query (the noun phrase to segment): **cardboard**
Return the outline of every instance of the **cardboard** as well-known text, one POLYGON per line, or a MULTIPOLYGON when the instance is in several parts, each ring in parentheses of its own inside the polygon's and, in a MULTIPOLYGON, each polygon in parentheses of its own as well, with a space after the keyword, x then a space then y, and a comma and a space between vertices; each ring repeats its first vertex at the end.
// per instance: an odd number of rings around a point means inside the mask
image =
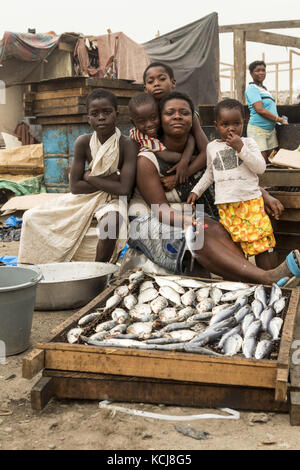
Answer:
POLYGON ((271 156, 269 157, 269 161, 272 165, 291 168, 298 169, 300 169, 300 152, 297 150, 292 150, 294 151, 284 149, 280 149, 275 156, 271 156))

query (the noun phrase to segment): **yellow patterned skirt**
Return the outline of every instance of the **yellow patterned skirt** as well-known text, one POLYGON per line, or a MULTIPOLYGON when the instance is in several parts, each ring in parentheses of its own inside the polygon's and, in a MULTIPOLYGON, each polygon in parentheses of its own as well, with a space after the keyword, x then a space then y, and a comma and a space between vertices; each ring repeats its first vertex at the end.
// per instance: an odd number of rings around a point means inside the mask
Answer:
POLYGON ((219 212, 220 222, 230 234, 233 241, 240 244, 243 251, 247 257, 257 255, 275 247, 276 243, 273 232, 273 229, 269 217, 266 213, 264 207, 263 196, 259 198, 247 201, 223 204, 217 205, 219 212))

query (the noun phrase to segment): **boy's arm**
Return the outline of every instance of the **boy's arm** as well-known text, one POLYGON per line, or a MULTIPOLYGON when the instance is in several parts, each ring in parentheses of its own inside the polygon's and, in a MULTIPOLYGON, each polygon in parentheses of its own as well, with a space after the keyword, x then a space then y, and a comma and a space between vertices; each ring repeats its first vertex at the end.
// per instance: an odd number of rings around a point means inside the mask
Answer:
POLYGON ((205 134, 200 125, 199 120, 196 114, 194 114, 193 121, 192 131, 195 139, 197 149, 199 153, 189 166, 188 171, 188 177, 196 173, 201 169, 205 168, 206 164, 206 149, 208 142, 208 140, 205 134))
POLYGON ((123 154, 123 162, 118 181, 114 178, 95 176, 87 176, 87 181, 94 186, 98 190, 102 190, 110 194, 115 195, 123 195, 130 196, 132 192, 135 181, 136 165, 137 155, 137 151, 136 147, 134 143, 131 139, 122 136, 120 140, 120 150, 123 154))
POLYGON ((163 160, 168 163, 178 163, 180 160, 182 156, 182 154, 175 152, 170 151, 166 149, 158 152, 157 151, 157 155, 163 160))
POLYGON ((70 189, 73 194, 88 194, 93 193, 99 190, 93 186, 84 179, 85 171, 85 166, 87 159, 87 154, 89 147, 90 136, 87 134, 78 137, 75 142, 74 149, 74 159, 71 167, 70 174, 70 189))

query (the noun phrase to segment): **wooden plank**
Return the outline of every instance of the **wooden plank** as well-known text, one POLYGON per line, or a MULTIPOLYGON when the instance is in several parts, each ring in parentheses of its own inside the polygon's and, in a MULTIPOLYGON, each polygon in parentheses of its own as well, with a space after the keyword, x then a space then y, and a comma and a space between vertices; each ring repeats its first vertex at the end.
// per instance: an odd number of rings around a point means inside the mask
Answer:
POLYGON ((77 88, 63 89, 62 90, 58 89, 54 91, 44 91, 35 93, 35 100, 46 100, 56 98, 63 98, 77 96, 81 96, 87 94, 86 91, 88 89, 81 87, 77 88))
POLYGON ((246 45, 245 32, 241 30, 234 30, 234 79, 235 85, 236 99, 243 103, 245 102, 245 97, 246 75, 246 45))
POLYGON ((264 174, 259 176, 259 184, 265 187, 269 187, 282 186, 280 187, 288 186, 293 187, 300 186, 300 170, 292 169, 268 168, 264 174))
POLYGON ((266 388, 275 388, 276 380, 276 361, 262 361, 222 358, 175 352, 155 351, 147 352, 140 350, 123 350, 117 348, 68 345, 64 343, 48 344, 39 343, 36 347, 45 348, 45 367, 49 369, 71 371, 79 370, 83 372, 123 375, 133 375, 141 377, 168 379, 183 381, 250 386, 266 388))
POLYGON ((38 92, 47 91, 52 91, 66 89, 75 88, 79 88, 87 86, 87 78, 83 77, 66 77, 59 79, 47 80, 37 83, 34 91, 38 92))
POLYGON ((300 426, 300 392, 291 392, 290 395, 290 411, 289 409, 290 417, 290 422, 291 426, 300 426))
POLYGON ((42 116, 70 115, 75 114, 75 115, 80 114, 86 114, 87 112, 86 105, 80 105, 76 106, 57 107, 53 108, 47 108, 40 111, 36 111, 35 114, 37 117, 42 116))
POLYGON ((86 97, 84 96, 68 96, 70 97, 58 98, 53 98, 45 100, 36 100, 34 103, 34 111, 35 113, 42 112, 46 109, 56 108, 67 107, 82 105, 86 105, 86 97))
POLYGON ((270 389, 240 387, 220 386, 205 384, 156 379, 85 373, 72 373, 45 369, 43 373, 45 377, 51 377, 53 381, 53 393, 57 398, 62 399, 107 400, 121 402, 144 403, 161 404, 179 406, 210 408, 228 407, 243 410, 288 412, 287 403, 274 403, 274 392, 270 389))
POLYGON ((296 28, 300 27, 300 20, 291 20, 285 21, 278 21, 260 22, 254 23, 236 24, 219 26, 219 33, 223 33, 232 32, 237 29, 240 29, 246 31, 254 31, 264 29, 277 29, 296 28))
POLYGON ((289 369, 289 361, 291 346, 293 339, 293 334, 296 316, 298 308, 300 295, 300 288, 296 288, 292 290, 290 298, 288 310, 284 320, 284 323, 281 337, 280 346, 279 352, 277 360, 278 366, 283 369, 289 369))
POLYGON ((142 84, 132 83, 132 81, 125 80, 119 79, 114 79, 114 80, 102 78, 87 78, 87 85, 93 87, 119 89, 129 90, 144 91, 144 85, 142 84))
POLYGON ((283 402, 287 401, 287 397, 288 377, 289 373, 288 369, 283 369, 279 368, 277 371, 276 383, 275 392, 275 401, 278 402, 283 402))
POLYGON ((44 351, 39 349, 35 349, 25 356, 22 362, 22 377, 30 380, 44 368, 44 351))
POLYGON ((277 232, 276 235, 276 242, 278 247, 284 247, 285 249, 290 251, 300 246, 300 235, 298 234, 294 234, 277 232))
POLYGON ((276 191, 269 191, 271 195, 278 199, 284 206, 285 208, 300 209, 300 192, 296 192, 276 191))
POLYGON ((53 383, 53 379, 50 377, 42 377, 34 386, 31 391, 31 405, 32 409, 37 410, 42 410, 50 400, 53 396, 53 391, 52 387, 53 383))
POLYGON ((296 37, 273 33, 260 31, 246 31, 246 40, 252 42, 267 44, 288 47, 295 47, 300 48, 300 39, 296 37))
MULTIPOLYGON (((300 234, 300 220, 298 221, 289 221, 281 218, 278 221, 272 220, 272 225, 275 232, 296 233, 300 234)), ((300 211, 298 211, 298 212, 300 216, 300 211)))
MULTIPOLYGON (((36 120, 36 123, 42 125, 47 125, 68 124, 75 124, 88 123, 87 116, 86 112, 85 114, 79 115, 73 114, 75 115, 57 116, 58 115, 50 116, 38 116, 36 120)), ((91 131, 92 133, 92 128, 91 131)))
POLYGON ((293 342, 291 348, 290 373, 290 383, 291 391, 300 391, 300 305, 298 305, 297 313, 295 321, 293 336, 293 342))

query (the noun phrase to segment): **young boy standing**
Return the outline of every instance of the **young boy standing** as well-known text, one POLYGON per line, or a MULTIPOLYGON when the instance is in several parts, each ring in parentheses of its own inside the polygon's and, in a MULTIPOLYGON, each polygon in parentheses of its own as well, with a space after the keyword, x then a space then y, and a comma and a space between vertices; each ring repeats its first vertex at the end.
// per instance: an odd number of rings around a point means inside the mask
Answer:
POLYGON ((266 213, 257 175, 263 174, 266 168, 266 164, 257 144, 252 138, 246 138, 242 137, 244 122, 244 107, 239 101, 232 99, 225 99, 217 104, 215 108, 215 125, 220 137, 207 145, 207 168, 204 174, 192 191, 187 201, 188 204, 194 204, 207 187, 215 182, 215 203, 218 208, 221 223, 229 233, 234 242, 239 243, 246 256, 255 256, 257 266, 263 269, 270 269, 274 267, 271 252, 276 244, 270 219, 266 213))

